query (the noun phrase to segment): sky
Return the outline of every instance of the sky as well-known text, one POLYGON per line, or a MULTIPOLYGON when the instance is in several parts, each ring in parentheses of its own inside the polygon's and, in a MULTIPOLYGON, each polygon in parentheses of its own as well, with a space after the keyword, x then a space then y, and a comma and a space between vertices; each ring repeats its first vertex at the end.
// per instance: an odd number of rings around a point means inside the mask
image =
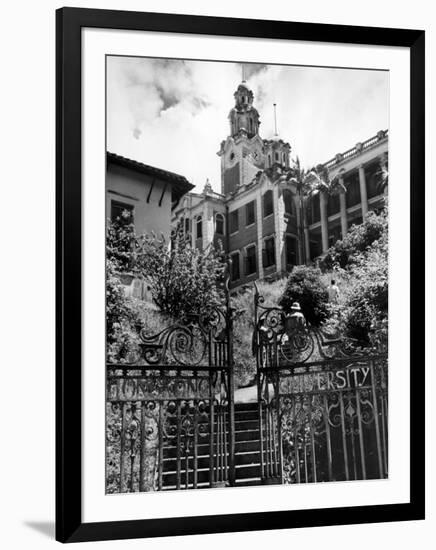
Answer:
MULTIPOLYGON (((242 78, 242 67, 241 63, 174 60, 109 56, 107 60, 107 150, 138 161, 183 175, 196 186, 195 191, 200 192, 208 178, 215 191, 220 192, 220 158, 216 155, 221 143, 229 134, 228 114, 234 103, 233 95, 242 78)), ((277 103, 277 129, 280 137, 291 144, 291 158, 299 157, 302 164, 307 168, 330 159, 337 153, 343 152, 389 126, 389 73, 384 71, 314 67, 244 64, 245 78, 254 95, 254 105, 260 113, 260 136, 266 140, 274 135, 274 121, 273 104, 277 103)))

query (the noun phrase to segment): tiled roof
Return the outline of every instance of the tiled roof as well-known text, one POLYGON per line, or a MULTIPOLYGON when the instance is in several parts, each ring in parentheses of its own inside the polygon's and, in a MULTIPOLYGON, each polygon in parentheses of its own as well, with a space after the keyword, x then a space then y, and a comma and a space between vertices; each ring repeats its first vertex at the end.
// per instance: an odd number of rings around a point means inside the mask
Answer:
POLYGON ((189 182, 184 176, 155 167, 109 152, 107 152, 107 163, 115 164, 139 173, 155 177, 163 181, 171 184, 172 194, 173 200, 177 200, 187 192, 194 188, 194 185, 189 182))

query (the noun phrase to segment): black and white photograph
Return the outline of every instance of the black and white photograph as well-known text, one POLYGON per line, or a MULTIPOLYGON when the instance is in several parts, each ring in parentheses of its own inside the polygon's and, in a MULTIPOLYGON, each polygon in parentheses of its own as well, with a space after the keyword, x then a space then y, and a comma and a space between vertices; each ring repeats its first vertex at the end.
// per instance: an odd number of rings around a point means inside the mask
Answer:
POLYGON ((292 65, 106 55, 106 390, 105 489, 107 495, 144 492, 380 480, 389 479, 388 351, 389 231, 389 70, 292 65))

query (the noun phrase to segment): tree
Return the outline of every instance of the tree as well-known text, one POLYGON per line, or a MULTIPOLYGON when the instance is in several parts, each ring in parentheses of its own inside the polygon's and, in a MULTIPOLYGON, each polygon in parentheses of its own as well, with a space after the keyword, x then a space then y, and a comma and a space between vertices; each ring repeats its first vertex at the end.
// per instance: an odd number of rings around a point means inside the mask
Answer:
POLYGON ((114 258, 108 257, 106 261, 106 329, 107 357, 109 362, 117 362, 122 363, 129 360, 129 354, 135 351, 138 341, 138 334, 136 327, 141 324, 140 312, 135 301, 127 297, 120 279, 119 265, 114 258))
POLYGON ((135 272, 147 280, 153 300, 160 310, 176 319, 185 320, 192 315, 204 314, 214 306, 222 304, 224 300, 223 285, 225 267, 222 251, 209 247, 205 253, 193 247, 181 232, 176 232, 169 243, 163 238, 159 239, 155 236, 147 236, 142 238, 135 253, 135 272))
POLYGON ((343 269, 352 264, 359 255, 366 250, 376 241, 388 232, 388 210, 386 206, 381 213, 368 212, 362 224, 357 225, 353 225, 343 239, 336 242, 320 259, 319 264, 323 271, 330 270, 339 267, 343 269))
POLYGON ((322 274, 319 268, 315 267, 299 265, 295 267, 289 277, 284 291, 279 303, 285 312, 291 312, 291 307, 293 302, 298 302, 307 321, 314 326, 318 326, 326 320, 329 311, 328 304, 328 290, 326 285, 322 280, 322 274))
POLYGON ((346 186, 342 183, 341 176, 345 171, 341 170, 331 179, 330 172, 326 166, 322 164, 318 164, 316 168, 310 171, 311 176, 314 178, 314 182, 312 186, 313 191, 315 190, 326 193, 328 195, 332 195, 337 193, 341 191, 346 193, 346 186))
POLYGON ((371 335, 387 324, 388 316, 388 245, 387 232, 378 240, 373 242, 367 250, 357 255, 354 262, 350 268, 350 286, 348 290, 344 306, 341 313, 343 326, 347 335, 357 340, 363 345, 368 345, 371 341, 371 335))
POLYGON ((305 200, 310 196, 313 191, 313 177, 312 172, 308 171, 301 167, 300 160, 298 156, 297 156, 293 163, 291 170, 291 176, 288 180, 289 183, 293 184, 296 188, 299 200, 299 209, 302 215, 300 217, 300 222, 298 230, 299 232, 300 254, 304 262, 308 260, 305 255, 305 248, 302 243, 303 243, 304 230, 307 226, 307 219, 305 205, 305 200))
POLYGON ((354 339, 361 345, 366 346, 373 343, 374 337, 386 336, 387 332, 388 310, 388 211, 387 207, 379 214, 372 212, 368 213, 363 223, 357 226, 353 226, 343 241, 338 241, 326 254, 322 259, 321 265, 330 271, 332 267, 342 274, 341 303, 333 308, 332 322, 341 332, 354 339))
POLYGON ((133 266, 134 260, 134 254, 136 237, 133 223, 132 222, 131 213, 126 210, 113 221, 108 220, 107 225, 106 252, 107 258, 113 262, 116 269, 121 272, 130 272, 133 266))
POLYGON ((387 153, 384 153, 379 159, 379 170, 375 173, 378 177, 378 188, 381 193, 384 193, 388 186, 389 177, 388 158, 387 153))

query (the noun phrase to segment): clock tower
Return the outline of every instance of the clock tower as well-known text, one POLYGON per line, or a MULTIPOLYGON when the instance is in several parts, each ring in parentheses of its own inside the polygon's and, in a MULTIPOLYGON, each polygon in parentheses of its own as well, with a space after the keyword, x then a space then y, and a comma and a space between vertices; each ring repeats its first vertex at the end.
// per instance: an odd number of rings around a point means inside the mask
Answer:
POLYGON ((234 94, 235 104, 229 113, 230 133, 226 140, 222 142, 218 154, 221 158, 221 191, 225 196, 236 192, 238 188, 251 182, 258 171, 265 168, 265 160, 263 142, 259 135, 259 127, 260 123, 258 111, 253 106, 254 94, 243 79, 234 94))

